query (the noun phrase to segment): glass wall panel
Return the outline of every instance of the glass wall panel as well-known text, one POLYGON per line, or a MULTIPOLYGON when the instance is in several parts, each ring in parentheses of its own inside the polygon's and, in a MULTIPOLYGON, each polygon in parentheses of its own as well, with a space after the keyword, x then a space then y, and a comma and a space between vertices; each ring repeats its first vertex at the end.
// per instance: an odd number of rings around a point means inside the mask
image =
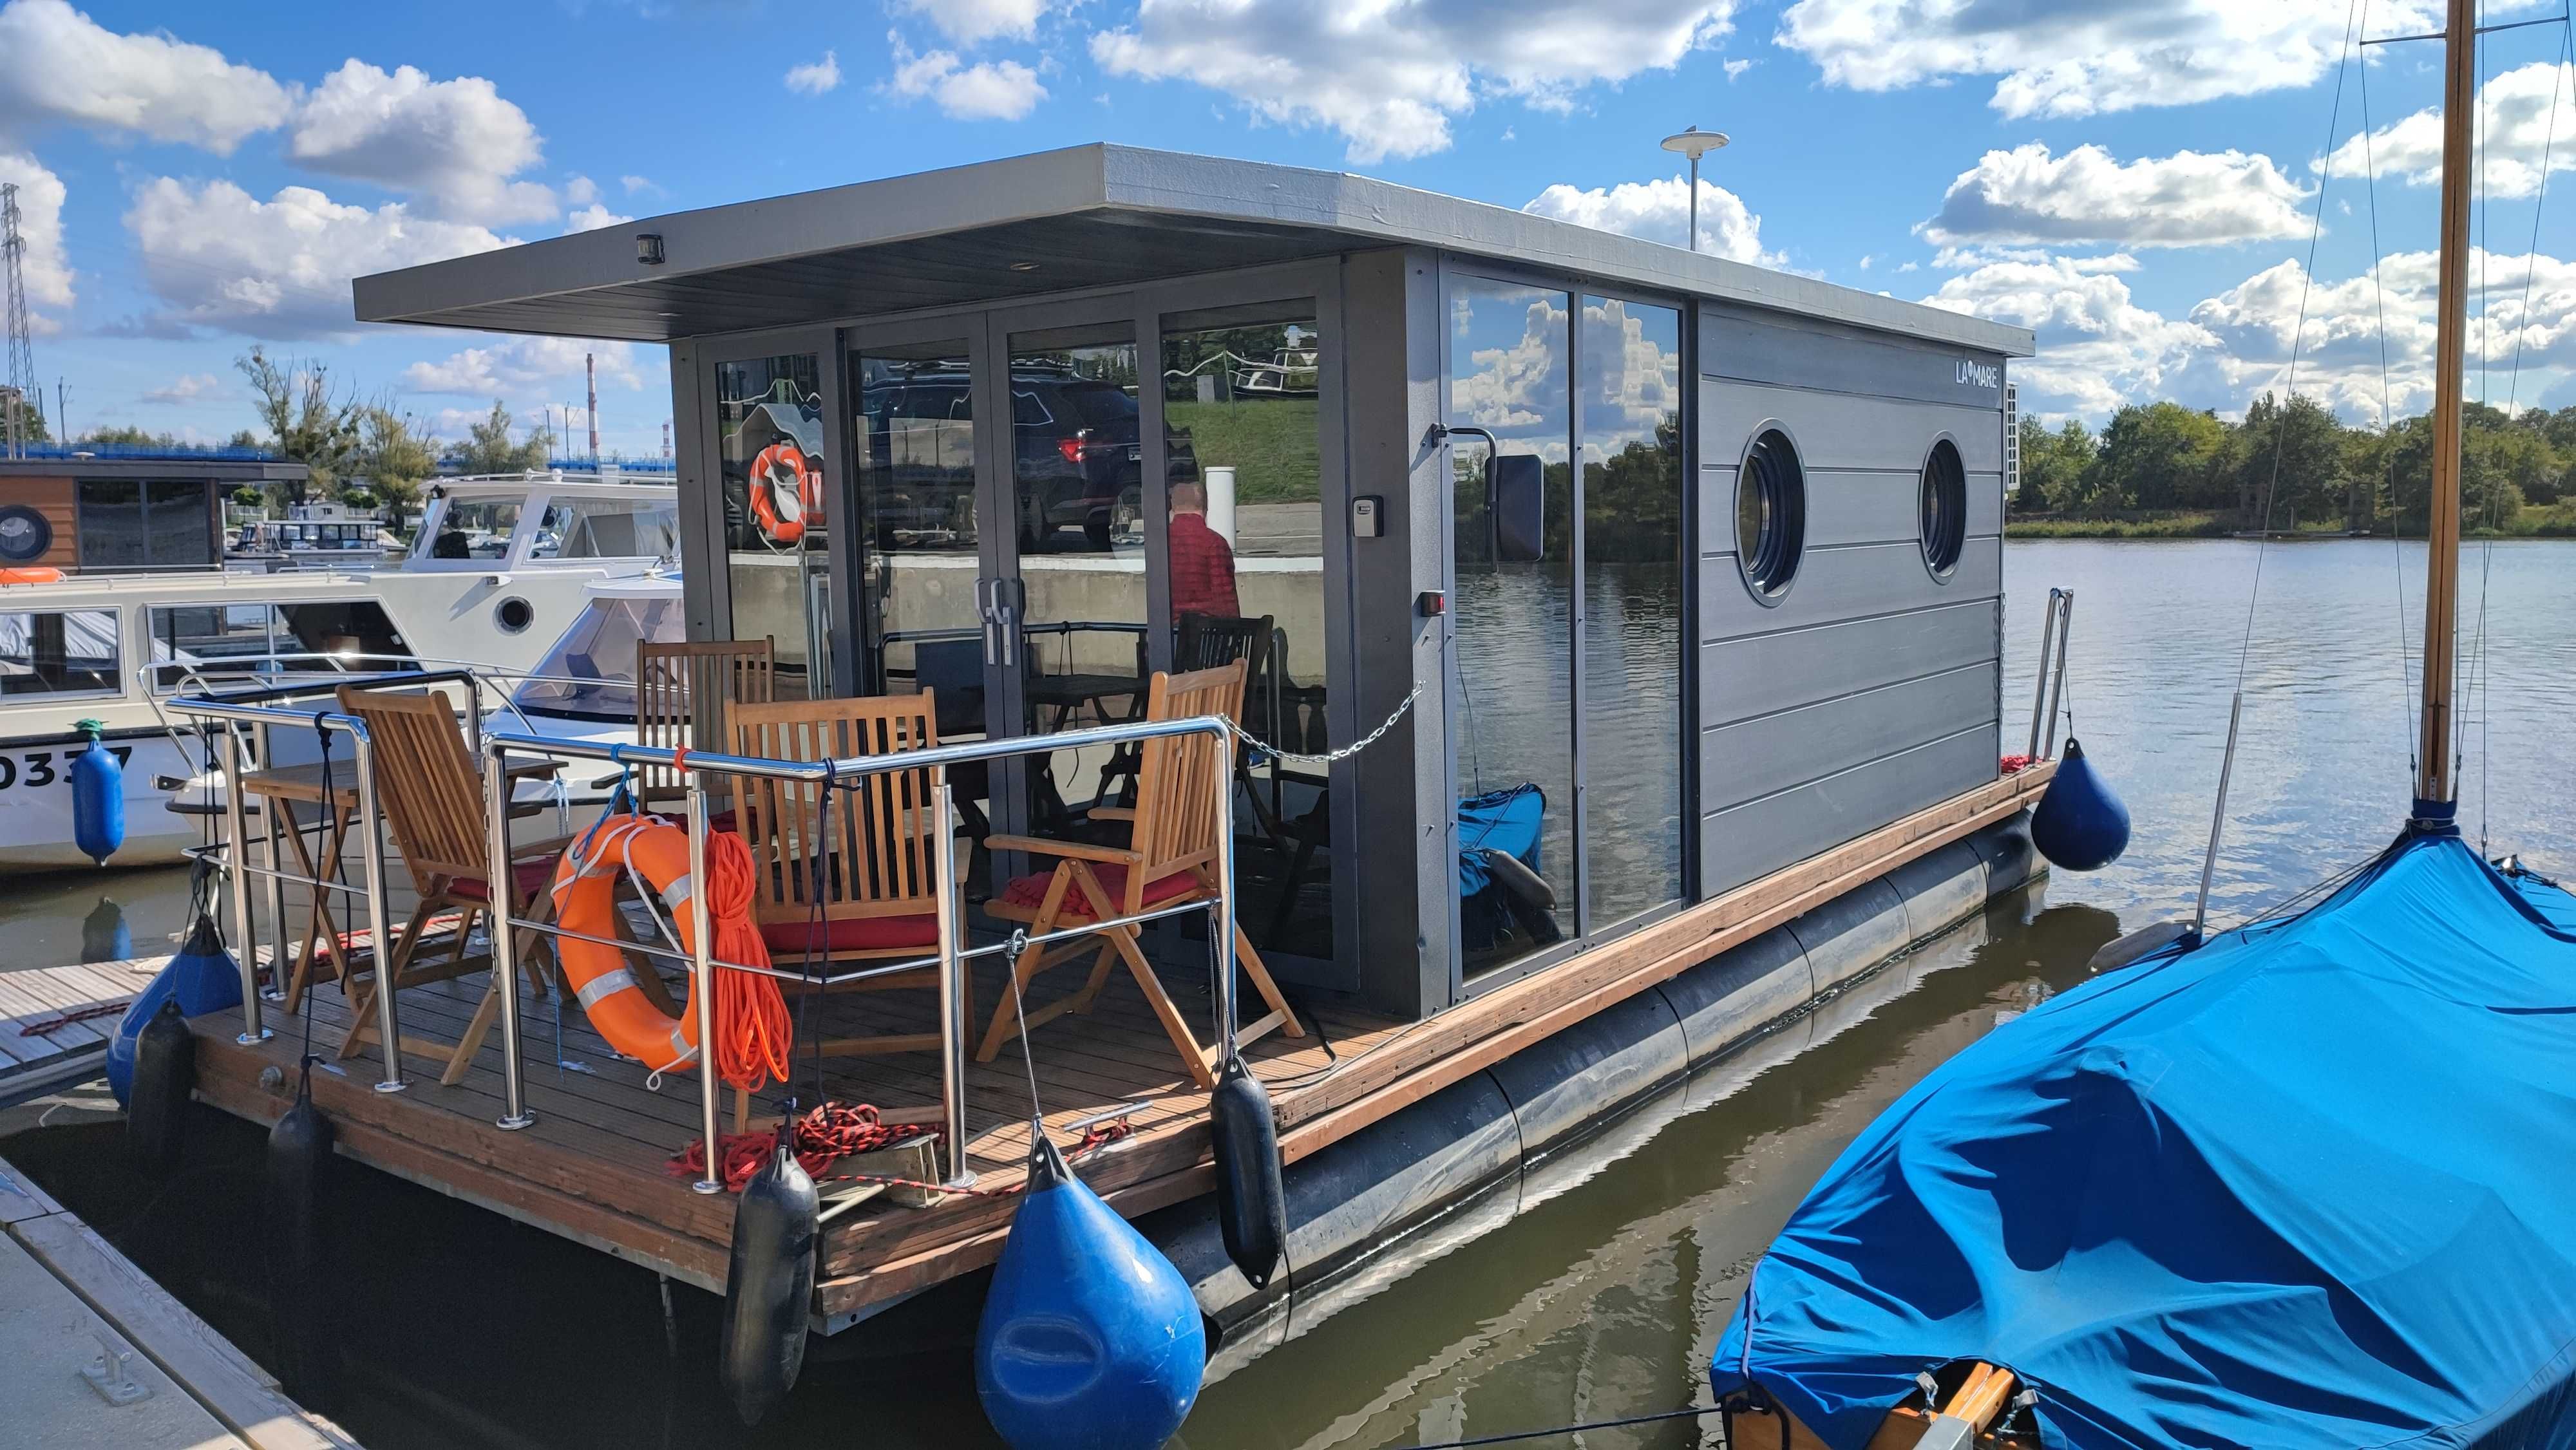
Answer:
POLYGON ((1543 557, 1535 562, 1496 562, 1493 518, 1484 487, 1484 449, 1471 439, 1456 439, 1453 538, 1454 723, 1460 800, 1458 814, 1463 964, 1470 976, 1552 944, 1574 927, 1572 606, 1571 325, 1568 293, 1512 283, 1461 277, 1449 285, 1449 423, 1493 431, 1504 454, 1535 454, 1544 464, 1543 557))
POLYGON ((138 569, 150 567, 149 536, 145 520, 143 484, 124 480, 82 480, 77 489, 77 522, 80 565, 83 570, 138 569))
MULTIPOLYGON (((1162 336, 1174 669, 1190 671, 1244 658, 1249 668, 1243 720, 1250 734, 1288 750, 1313 753, 1332 745, 1325 721, 1330 644, 1325 625, 1318 405, 1318 336, 1311 306, 1165 318, 1162 336)), ((1244 768, 1237 816, 1243 924, 1258 948, 1328 959, 1333 953, 1328 781, 1320 772, 1265 759, 1244 768)))
POLYGON ((855 436, 865 441, 854 461, 866 545, 864 572, 867 615, 877 638, 868 688, 892 694, 934 690, 942 739, 981 734, 984 728, 983 641, 977 595, 980 539, 976 486, 976 420, 968 346, 961 340, 861 348, 851 354, 850 373, 857 395, 855 436))
POLYGON ((1582 599, 1584 803, 1587 933, 1682 897, 1681 835, 1685 610, 1680 320, 1677 309, 1586 297, 1580 313, 1576 388, 1580 404, 1581 507, 1584 526, 1582 599))
MULTIPOLYGON (((1021 731, 1035 734, 1136 717, 1143 709, 1148 608, 1142 512, 1138 350, 1131 323, 1012 335, 1008 363, 1012 411, 1012 499, 1022 595, 1020 662, 1024 703, 1021 731)), ((1030 823, 1041 832, 1064 829, 1072 813, 1118 785, 1111 752, 1095 750, 1032 758, 1030 823)))
POLYGON ((804 353, 720 364, 716 368, 718 433, 733 636, 738 639, 773 638, 776 652, 774 688, 779 699, 797 699, 831 694, 829 572, 822 469, 827 445, 819 388, 818 354, 804 353))

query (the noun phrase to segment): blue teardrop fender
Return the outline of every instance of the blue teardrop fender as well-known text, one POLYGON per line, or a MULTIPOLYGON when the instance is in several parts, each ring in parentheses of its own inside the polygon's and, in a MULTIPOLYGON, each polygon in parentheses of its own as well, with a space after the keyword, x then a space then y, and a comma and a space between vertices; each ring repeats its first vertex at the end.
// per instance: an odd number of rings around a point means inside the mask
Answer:
POLYGON ((1206 1358, 1204 1329, 1196 1299, 1171 1263, 1089 1188, 1067 1172, 1022 1198, 989 1290, 978 1331, 976 1361, 979 1398, 998 1433, 1018 1450, 1156 1450, 1184 1421, 1200 1389, 1206 1358))
POLYGON ((137 1038, 165 1000, 177 1000, 182 1016, 190 1017, 240 1006, 241 991, 238 965, 216 936, 211 923, 202 918, 184 947, 147 985, 122 1017, 109 1045, 105 1074, 118 1105, 130 1109, 137 1038))
POLYGON ((122 846, 126 832, 124 788, 122 766, 114 752, 100 745, 93 736, 90 746, 74 757, 68 768, 73 799, 75 843, 83 853, 102 864, 122 846))
POLYGON ((2117 860, 2124 852, 2131 835, 2131 817, 2126 807, 2092 765, 2077 742, 2070 737, 2065 754, 2032 816, 2030 834, 2034 847, 2055 866, 2076 872, 2096 870, 2117 860))

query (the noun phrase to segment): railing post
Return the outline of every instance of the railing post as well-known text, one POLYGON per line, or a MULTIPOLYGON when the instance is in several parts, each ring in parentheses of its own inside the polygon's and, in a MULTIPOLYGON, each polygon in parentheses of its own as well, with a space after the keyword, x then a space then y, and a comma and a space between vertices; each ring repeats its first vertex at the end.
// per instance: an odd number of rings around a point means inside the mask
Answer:
POLYGON ((1235 927, 1236 923, 1234 858, 1232 736, 1221 728, 1215 732, 1212 755, 1216 785, 1215 817, 1217 826, 1215 867, 1218 881, 1218 892, 1212 929, 1215 968, 1214 1001, 1220 1043, 1218 1067, 1235 1056, 1237 1047, 1235 927))
POLYGON ((393 967, 394 947, 389 932, 381 822, 372 765, 372 742, 363 728, 351 728, 359 797, 359 827, 364 866, 378 1029, 385 1061, 385 1077, 374 1086, 378 1093, 399 1093, 407 1088, 402 1072, 399 1020, 393 967))
POLYGON ((239 732, 228 722, 223 723, 226 804, 226 864, 229 872, 235 946, 242 985, 243 1030, 236 1041, 244 1045, 257 1043, 271 1035, 262 1022, 261 999, 257 985, 258 947, 251 913, 250 879, 247 867, 248 834, 242 784, 245 772, 239 732))
POLYGON ((707 878, 708 813, 706 795, 700 776, 691 771, 685 775, 691 889, 694 899, 691 951, 693 960, 692 1009, 696 1018, 701 1099, 701 1124, 706 1175, 691 1185, 694 1192, 707 1195, 724 1193, 719 1140, 719 1080, 716 1058, 715 970, 712 945, 712 913, 707 908, 713 894, 707 878))
POLYGON ((2043 724, 2046 718, 2051 653, 2055 635, 2060 591, 2052 586, 2043 611, 2043 636, 2037 659, 2034 681, 2033 709, 2026 756, 2034 762, 2040 758, 2043 724))
POLYGON ((957 889, 952 788, 941 771, 941 782, 933 788, 934 807, 932 857, 937 893, 936 921, 939 957, 939 1024, 943 1130, 947 1142, 948 1172, 946 1187, 960 1189, 973 1186, 977 1175, 968 1167, 965 1094, 966 1062, 966 963, 961 951, 957 889))
MULTIPOLYGON (((268 999, 283 1002, 288 977, 294 967, 288 956, 289 934, 284 869, 285 855, 283 834, 289 809, 284 802, 272 801, 263 804, 263 829, 268 876, 266 888, 273 939, 272 960, 276 968, 268 999)), ((256 728, 255 738, 259 766, 264 770, 275 765, 272 741, 272 726, 263 720, 256 728)))
POLYGON ((505 1098, 504 1115, 495 1121, 498 1128, 514 1131, 529 1127, 535 1120, 525 1107, 514 922, 516 892, 509 827, 509 783, 505 748, 495 746, 483 752, 488 824, 486 888, 490 917, 492 987, 499 1005, 505 1098))
POLYGON ((2057 743, 2058 705, 2065 677, 2067 644, 2071 633, 2071 615, 2074 590, 2060 590, 2055 666, 2051 679, 2048 708, 2047 750, 2050 757, 2054 757, 2057 743))

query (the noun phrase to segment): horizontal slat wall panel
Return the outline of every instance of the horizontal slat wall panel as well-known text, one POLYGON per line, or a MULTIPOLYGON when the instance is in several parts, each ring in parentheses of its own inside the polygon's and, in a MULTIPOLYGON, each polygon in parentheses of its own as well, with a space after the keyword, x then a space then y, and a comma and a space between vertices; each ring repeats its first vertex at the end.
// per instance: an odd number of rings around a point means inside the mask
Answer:
POLYGON ((1709 810, 1720 810, 1799 784, 1827 777, 1996 720, 1996 664, 1987 660, 1967 667, 1703 731, 1701 799, 1709 810))
POLYGON ((1994 775, 1998 736, 1990 724, 1814 782, 1708 815, 1702 820, 1702 898, 1729 891, 1773 870, 1819 854, 1917 810, 1924 809, 1994 775))
POLYGON ((1946 344, 1912 341, 1820 320, 1704 304, 1702 311, 1702 368, 1709 376, 1771 383, 1804 389, 1981 406, 2000 416, 2003 359, 1997 354, 1964 350, 1946 344))
POLYGON ((1997 409, 1938 405, 1912 401, 1822 393, 1709 379, 1701 387, 1703 465, 1728 469, 1738 464, 1757 427, 1768 422, 1784 427, 1797 445, 1805 469, 1862 469, 1918 473, 1936 437, 1948 435, 1960 450, 1963 466, 1972 473, 2002 472, 2002 417, 1997 409))
POLYGON ((1923 567, 1919 545, 1914 542, 1808 550, 1790 589, 1776 604, 1764 605, 1749 594, 1732 552, 1702 559, 1701 624, 1703 641, 1717 641, 1849 619, 1989 599, 2000 593, 2001 541, 1999 537, 1966 540, 1960 563, 1947 581, 1937 580, 1923 567))
MULTIPOLYGON (((1920 539, 1920 472, 1809 469, 1805 473, 1808 495, 1805 547, 1818 548, 1854 543, 1909 542, 1920 539)), ((1731 465, 1705 472, 1701 486, 1711 506, 1703 511, 1701 553, 1735 552, 1733 492, 1737 469, 1731 465)), ((2002 473, 1969 473, 1966 478, 1968 507, 1966 537, 1999 535, 2002 523, 2002 473)))
POLYGON ((1700 658, 1701 724, 1709 728, 1995 659, 1998 639, 1997 604, 1990 600, 1702 645, 1700 658))

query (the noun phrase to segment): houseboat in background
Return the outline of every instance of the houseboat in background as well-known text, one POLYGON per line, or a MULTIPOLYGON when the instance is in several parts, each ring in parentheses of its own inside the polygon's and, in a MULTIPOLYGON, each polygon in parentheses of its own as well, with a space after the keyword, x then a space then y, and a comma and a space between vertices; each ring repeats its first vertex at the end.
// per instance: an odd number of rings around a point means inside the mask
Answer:
MULTIPOLYGON (((833 1186, 802 1311, 829 1335, 996 1261, 1037 1127, 1078 1158, 1075 1171, 1181 1268, 1226 1360, 1262 1351, 1329 1288, 1400 1275, 1415 1230, 1523 1178, 1662 1084, 1720 1058, 2029 879, 2037 868, 2018 822, 2054 766, 2004 762, 2001 552, 2008 359, 2031 354, 2027 330, 1352 175, 1096 145, 641 221, 358 280, 358 321, 668 343, 685 642, 758 671, 699 697, 688 747, 613 763, 542 728, 494 736, 483 769, 674 767, 671 800, 706 811, 826 767, 760 751, 759 721, 906 716, 901 731, 828 767, 835 810, 867 811, 891 741, 938 743, 953 832, 916 804, 886 826, 956 870, 880 904, 782 902, 760 919, 794 1024, 801 1105, 818 1096, 938 1130, 908 1189, 833 1186), (1242 1271, 1216 1215, 1208 1085, 1237 1061, 1275 1098, 1285 1241, 1279 1274, 1242 1271), (1159 877, 1143 801, 1196 788, 1224 801, 1231 827, 1159 877), (1217 682, 1243 745, 1192 755, 1145 738, 1167 693, 1217 682), (1063 905, 1083 859, 1150 877, 1125 899, 1189 907, 1148 932, 1063 905), (909 956, 941 989, 803 995, 796 978, 909 956), (1050 927, 1071 934, 1090 979, 1011 963, 1050 927)), ((738 1294, 735 1200, 710 1178, 720 1127, 776 1123, 789 1091, 721 1092, 713 1062, 641 1063, 567 1009, 560 1052, 588 1064, 578 1082, 522 1078, 518 978, 509 959, 373 997, 313 991, 299 1009, 382 1070, 310 1079, 342 1153, 710 1291, 738 1294)), ((264 1038, 257 998, 191 1019, 198 1099, 270 1123, 296 1100, 294 1032, 264 1038)), ((450 489, 423 523, 432 558, 519 577, 473 552, 468 495, 450 489)), ((200 719, 245 722, 286 706, 212 693, 182 703, 200 719)), ((725 968, 678 946, 701 1000, 725 968)))

